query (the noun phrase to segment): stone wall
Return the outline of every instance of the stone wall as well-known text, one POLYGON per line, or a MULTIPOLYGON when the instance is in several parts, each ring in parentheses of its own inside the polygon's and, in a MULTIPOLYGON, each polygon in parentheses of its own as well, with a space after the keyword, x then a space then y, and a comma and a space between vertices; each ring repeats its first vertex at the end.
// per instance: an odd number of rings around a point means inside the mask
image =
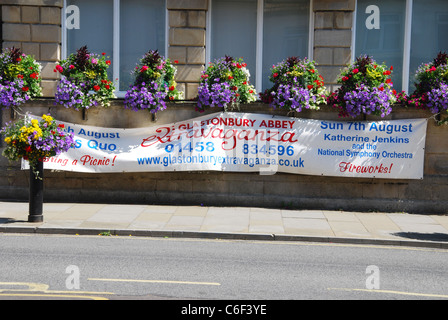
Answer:
POLYGON ((61 60, 61 9, 63 2, 62 0, 35 0, 31 1, 9 0, 3 0, 1 3, 2 25, 2 48, 9 48, 13 47, 21 48, 23 52, 29 55, 33 55, 42 65, 41 82, 43 96, 48 97, 54 97, 56 85, 57 74, 53 71, 57 61, 61 60))
POLYGON ((355 0, 342 0, 338 1, 326 0, 313 0, 314 24, 314 59, 318 66, 320 74, 324 77, 326 86, 330 91, 334 91, 337 86, 337 79, 341 69, 351 62, 351 55, 353 18, 355 7, 355 0))
MULTIPOLYGON (((398 180, 341 178, 284 174, 265 176, 254 173, 195 172, 91 174, 46 172, 45 185, 45 201, 64 201, 177 204, 276 207, 322 209, 401 211, 425 213, 447 213, 448 197, 448 141, 445 137, 447 128, 429 120, 425 160, 424 180, 398 180)), ((50 112, 59 120, 105 127, 141 127, 154 125, 152 118, 146 111, 135 112, 123 109, 123 101, 119 99, 113 102, 110 110, 95 109, 88 112, 88 120, 83 120, 80 112, 54 106, 54 93, 58 76, 53 70, 56 63, 61 57, 61 16, 62 0, 0 0, 2 47, 19 47, 27 54, 32 54, 42 65, 42 86, 45 99, 27 103, 23 110, 31 110, 35 115, 50 112)), ((178 71, 176 80, 187 100, 196 97, 200 73, 205 68, 206 34, 208 0, 167 0, 168 18, 168 57, 172 60, 178 60, 178 71)), ((312 0, 314 19, 314 58, 329 90, 333 91, 337 86, 336 80, 341 68, 351 61, 353 18, 356 0, 312 0)), ((26 200, 28 196, 28 171, 21 171, 18 163, 9 164, 5 157, 0 157, 0 199, 26 200)), ((166 111, 157 114, 157 124, 166 123, 193 118, 200 115, 194 111, 194 103, 172 103, 166 111)), ((424 111, 402 109, 398 108, 390 115, 389 119, 430 118, 430 114, 424 111)), ((337 112, 329 107, 319 111, 307 111, 300 113, 300 117, 317 119, 338 120, 337 112)), ((282 111, 275 111, 264 104, 254 104, 241 107, 246 112, 286 114, 282 111)), ((3 109, 0 121, 1 125, 10 120, 11 112, 3 109)))
MULTIPOLYGON (((424 180, 407 180, 329 177, 278 173, 274 175, 261 175, 257 173, 208 172, 162 172, 94 174, 45 171, 45 201, 150 204, 173 204, 223 206, 246 206, 309 209, 319 209, 369 211, 428 213, 448 214, 448 142, 446 138, 447 126, 437 126, 435 121, 429 119, 425 152, 424 180)), ((116 100, 108 110, 100 109, 91 109, 88 113, 88 120, 84 121, 80 112, 54 106, 54 99, 28 102, 22 110, 39 114, 51 112, 53 116, 60 120, 89 125, 99 125, 107 127, 143 127, 189 119, 202 115, 194 110, 194 103, 170 103, 168 109, 157 114, 156 123, 146 110, 136 112, 123 109, 123 100, 116 100)), ((0 157, 0 199, 28 200, 28 171, 21 171, 18 163, 9 164, 5 157, 0 157)), ((328 106, 318 111, 307 110, 297 115, 298 117, 327 120, 339 120, 337 111, 328 106)), ((397 108, 387 119, 431 118, 431 114, 425 111, 397 108)), ((247 112, 286 115, 286 111, 275 110, 261 103, 242 106, 242 111, 247 112)), ((3 110, 3 123, 10 120, 10 110, 3 110)), ((367 116, 366 120, 379 120, 379 118, 367 116)), ((217 112, 222 110, 210 109, 209 113, 217 112)))
POLYGON ((197 97, 198 82, 205 65, 206 59, 205 49, 206 45, 205 41, 206 37, 206 15, 208 4, 207 0, 184 1, 168 0, 167 5, 169 16, 169 41, 168 56, 172 62, 178 60, 176 81, 178 82, 178 89, 184 91, 186 99, 191 99, 197 97))

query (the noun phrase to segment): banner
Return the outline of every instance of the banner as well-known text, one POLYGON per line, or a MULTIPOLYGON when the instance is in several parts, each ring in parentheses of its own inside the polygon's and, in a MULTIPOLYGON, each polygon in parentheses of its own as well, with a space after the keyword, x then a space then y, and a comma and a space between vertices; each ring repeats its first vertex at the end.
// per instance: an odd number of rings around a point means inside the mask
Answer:
POLYGON ((295 174, 371 178, 404 179, 423 179, 424 153, 427 124, 427 119, 419 119, 367 122, 302 119, 261 114, 221 112, 171 124, 163 124, 145 128, 128 129, 102 128, 57 121, 65 125, 65 130, 75 133, 76 146, 67 152, 56 157, 45 159, 44 168, 64 171, 87 172, 102 172, 203 171, 255 172, 268 175, 278 172, 295 174))

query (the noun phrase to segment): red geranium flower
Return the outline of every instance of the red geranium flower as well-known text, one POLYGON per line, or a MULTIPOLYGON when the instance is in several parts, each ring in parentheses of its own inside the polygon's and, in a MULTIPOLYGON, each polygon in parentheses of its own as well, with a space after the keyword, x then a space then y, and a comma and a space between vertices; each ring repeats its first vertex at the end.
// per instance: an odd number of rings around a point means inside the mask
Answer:
POLYGON ((97 85, 96 85, 92 88, 96 91, 99 91, 100 89, 101 88, 97 85))

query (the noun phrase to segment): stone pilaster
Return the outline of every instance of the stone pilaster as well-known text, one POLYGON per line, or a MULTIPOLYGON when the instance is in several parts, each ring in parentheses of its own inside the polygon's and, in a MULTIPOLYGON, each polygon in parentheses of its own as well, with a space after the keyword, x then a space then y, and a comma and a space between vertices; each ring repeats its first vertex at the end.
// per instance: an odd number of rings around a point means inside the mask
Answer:
POLYGON ((44 97, 53 97, 55 92, 58 76, 53 70, 57 62, 60 58, 61 46, 61 13, 62 1, 57 0, 51 1, 43 1, 36 0, 30 5, 30 1, 16 0, 4 0, 1 7, 2 17, 2 48, 8 48, 15 47, 20 48, 25 54, 33 56, 42 66, 42 89, 44 97))
POLYGON ((332 91, 337 87, 337 78, 341 69, 351 62, 353 16, 355 7, 355 0, 313 0, 314 22, 314 59, 318 65, 319 71, 325 79, 325 83, 328 89, 332 91))
POLYGON ((168 56, 171 61, 178 61, 177 67, 178 71, 176 78, 179 89, 185 92, 185 99, 192 99, 196 97, 198 85, 202 70, 204 70, 206 57, 205 52, 206 40, 206 12, 208 8, 208 0, 186 0, 182 1, 168 0, 167 5, 169 17, 169 43, 168 56))

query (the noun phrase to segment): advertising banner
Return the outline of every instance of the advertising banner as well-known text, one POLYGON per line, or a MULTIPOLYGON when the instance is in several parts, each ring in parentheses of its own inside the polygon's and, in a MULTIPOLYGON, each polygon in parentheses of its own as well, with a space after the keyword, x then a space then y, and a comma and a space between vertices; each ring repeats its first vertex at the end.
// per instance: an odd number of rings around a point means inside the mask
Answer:
POLYGON ((296 174, 369 178, 406 179, 423 179, 423 174, 427 119, 394 120, 365 122, 351 121, 333 121, 295 118, 260 114, 221 112, 171 124, 162 124, 145 128, 125 129, 96 127, 57 121, 65 126, 65 130, 74 133, 76 145, 66 153, 45 160, 44 168, 65 171, 101 173, 116 172, 195 171, 257 172, 268 175, 278 172, 296 174))

